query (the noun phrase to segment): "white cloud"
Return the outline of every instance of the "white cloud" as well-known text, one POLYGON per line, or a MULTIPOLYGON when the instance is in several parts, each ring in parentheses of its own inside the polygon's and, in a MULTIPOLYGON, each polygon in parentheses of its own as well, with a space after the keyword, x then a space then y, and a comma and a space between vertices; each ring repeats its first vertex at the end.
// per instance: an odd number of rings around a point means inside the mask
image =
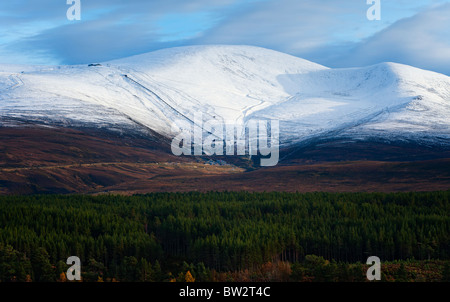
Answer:
POLYGON ((11 52, 18 58, 29 57, 31 61, 45 61, 47 55, 47 62, 82 63, 114 59, 167 47, 196 44, 242 44, 266 47, 295 55, 332 67, 360 66, 386 61, 393 61, 450 74, 450 55, 449 51, 450 5, 447 0, 404 0, 392 1, 382 0, 382 21, 369 22, 366 18, 367 5, 365 0, 200 0, 193 1, 177 0, 154 1, 142 0, 125 1, 111 0, 82 1, 84 19, 79 23, 70 23, 65 19, 66 1, 45 0, 35 1, 16 0, 0 2, 0 61, 11 62, 11 52), (170 22, 170 16, 179 16, 181 22, 170 22), (206 14, 212 18, 198 18, 206 14), (186 23, 198 22, 194 27, 186 23), (433 4, 441 6, 429 8, 433 4))
POLYGON ((249 44, 261 46, 301 55, 327 43, 331 40, 336 40, 337 32, 346 32, 346 36, 354 36, 358 22, 364 21, 367 6, 364 1, 333 1, 329 0, 317 1, 278 0, 260 3, 224 20, 224 22, 205 34, 197 42, 207 44, 211 43, 228 44, 249 44))
POLYGON ((347 54, 343 54, 335 63, 339 66, 356 66, 372 64, 387 61, 396 62, 415 66, 421 68, 434 70, 443 73, 450 74, 450 2, 420 13, 412 17, 398 21, 391 26, 362 42, 352 49, 347 54))

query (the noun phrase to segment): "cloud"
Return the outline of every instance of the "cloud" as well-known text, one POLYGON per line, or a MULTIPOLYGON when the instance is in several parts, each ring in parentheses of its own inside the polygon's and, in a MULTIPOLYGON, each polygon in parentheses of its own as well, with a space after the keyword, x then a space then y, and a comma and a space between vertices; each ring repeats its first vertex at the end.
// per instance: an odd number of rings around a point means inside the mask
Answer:
POLYGON ((266 2, 233 16, 209 31, 195 42, 199 44, 217 43, 222 44, 250 44, 282 51, 332 67, 345 67, 369 65, 389 61, 406 64, 443 73, 450 74, 450 36, 448 32, 450 25, 450 4, 439 1, 418 1, 414 3, 410 1, 401 1, 393 3, 382 2, 382 22, 371 22, 366 19, 367 6, 365 1, 313 1, 279 0, 275 2, 266 2))
POLYGON ((206 33, 195 42, 199 44, 250 44, 274 49, 298 55, 307 53, 333 40, 339 40, 338 33, 342 33, 353 38, 356 31, 357 24, 365 20, 366 4, 362 1, 333 1, 329 0, 317 1, 278 0, 276 1, 267 1, 242 11, 226 19, 220 24, 206 33))
POLYGON ((450 75, 450 2, 420 13, 412 17, 401 20, 384 30, 350 48, 347 53, 335 58, 334 59, 334 65, 342 67, 347 66, 358 66, 378 63, 387 61, 406 64, 421 68, 433 70, 450 75))
MULTIPOLYGON (((186 15, 202 15, 198 12, 217 12, 243 1, 233 0, 202 0, 192 1, 176 0, 154 1, 141 0, 127 1, 111 0, 81 1, 82 13, 82 22, 71 22, 66 19, 66 12, 69 7, 64 0, 55 1, 51 0, 29 1, 17 0, 0 2, 0 12, 3 12, 4 18, 0 18, 0 57, 7 58, 7 62, 11 62, 9 58, 13 58, 27 62, 43 61, 47 62, 69 64, 84 63, 94 61, 103 61, 128 56, 161 48, 182 45, 184 39, 170 39, 164 36, 170 34, 176 34, 180 37, 189 38, 189 33, 184 32, 180 33, 172 28, 161 28, 160 20, 169 15, 178 15, 181 19, 186 15)), ((195 22, 197 18, 192 18, 186 22, 195 22)), ((183 28, 183 21, 179 27, 183 28)))
POLYGON ((176 0, 154 1, 139 0, 129 1, 110 0, 82 1, 82 22, 72 24, 65 19, 65 12, 68 7, 63 0, 56 5, 53 0, 43 0, 23 6, 24 1, 16 1, 12 4, 0 4, 7 11, 21 12, 21 14, 10 14, 10 18, 16 18, 15 28, 32 27, 31 31, 19 40, 8 43, 8 49, 11 53, 17 50, 31 57, 46 55, 62 63, 72 64, 93 61, 102 61, 154 50, 170 46, 200 44, 241 44, 261 46, 301 56, 308 55, 331 41, 354 40, 358 33, 358 24, 365 22, 366 2, 358 0, 347 1, 325 0, 318 1, 308 0, 202 0, 192 1, 176 0), (181 22, 166 22, 176 17, 181 22), (48 24, 38 24, 43 19, 47 20, 48 24), (203 26, 190 26, 195 21, 203 26))
POLYGON ((65 15, 68 7, 65 0, 47 0, 33 1, 17 0, 0 2, 0 61, 15 62, 30 61, 72 64, 111 60, 168 47, 199 44, 240 44, 260 46, 288 53, 332 67, 360 66, 387 61, 393 61, 450 74, 449 58, 450 36, 446 31, 450 26, 450 4, 444 0, 416 0, 382 1, 382 21, 369 22, 366 18, 367 5, 365 0, 199 0, 194 1, 176 0, 155 1, 141 0, 128 1, 110 0, 82 1, 82 22, 69 22, 65 15))

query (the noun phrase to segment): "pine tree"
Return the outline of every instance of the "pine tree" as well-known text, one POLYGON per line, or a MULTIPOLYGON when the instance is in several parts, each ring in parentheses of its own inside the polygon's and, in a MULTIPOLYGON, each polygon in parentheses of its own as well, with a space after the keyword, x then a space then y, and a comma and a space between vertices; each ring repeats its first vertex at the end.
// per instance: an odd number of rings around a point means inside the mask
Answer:
POLYGON ((51 264, 49 260, 50 257, 45 249, 41 247, 36 250, 32 255, 31 263, 33 268, 34 273, 34 277, 36 281, 51 282, 55 280, 53 273, 53 269, 51 264))
POLYGON ((156 260, 154 266, 153 265, 154 280, 155 282, 159 282, 163 281, 162 278, 162 272, 160 264, 158 260, 156 260))
POLYGON ((442 274, 442 282, 450 282, 450 262, 447 261, 444 266, 442 274))

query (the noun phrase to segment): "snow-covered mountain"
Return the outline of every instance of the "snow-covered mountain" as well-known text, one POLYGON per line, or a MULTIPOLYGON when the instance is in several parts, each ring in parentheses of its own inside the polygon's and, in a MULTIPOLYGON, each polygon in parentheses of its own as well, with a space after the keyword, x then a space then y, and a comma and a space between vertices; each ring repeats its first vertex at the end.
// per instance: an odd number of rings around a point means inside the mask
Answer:
POLYGON ((34 66, 0 65, 0 125, 13 126, 25 122, 53 124, 71 126, 90 126, 120 129, 150 129, 168 137, 173 137, 172 129, 173 123, 182 128, 188 127, 195 112, 202 112, 205 119, 214 119, 244 123, 251 119, 276 119, 280 121, 281 144, 306 141, 318 137, 351 137, 356 139, 370 137, 389 139, 410 139, 446 143, 450 143, 450 77, 440 74, 394 63, 386 63, 360 68, 332 69, 289 55, 261 48, 245 46, 194 46, 169 49, 100 64, 72 66, 34 66))

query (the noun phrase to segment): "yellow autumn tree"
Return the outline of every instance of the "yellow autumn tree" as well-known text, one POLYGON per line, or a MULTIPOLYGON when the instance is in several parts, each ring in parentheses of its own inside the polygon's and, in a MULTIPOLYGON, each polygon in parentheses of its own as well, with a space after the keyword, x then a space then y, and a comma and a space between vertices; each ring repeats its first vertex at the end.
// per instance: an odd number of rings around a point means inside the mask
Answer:
POLYGON ((192 275, 190 271, 187 271, 185 275, 185 282, 195 282, 195 278, 192 275))
POLYGON ((60 276, 58 281, 61 282, 66 282, 67 280, 66 276, 64 272, 61 272, 60 276))

